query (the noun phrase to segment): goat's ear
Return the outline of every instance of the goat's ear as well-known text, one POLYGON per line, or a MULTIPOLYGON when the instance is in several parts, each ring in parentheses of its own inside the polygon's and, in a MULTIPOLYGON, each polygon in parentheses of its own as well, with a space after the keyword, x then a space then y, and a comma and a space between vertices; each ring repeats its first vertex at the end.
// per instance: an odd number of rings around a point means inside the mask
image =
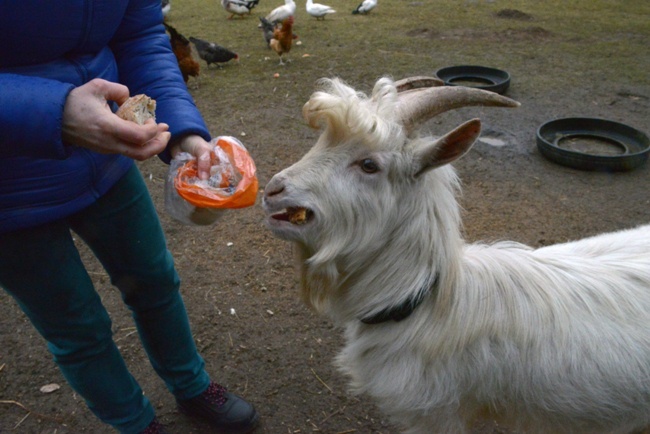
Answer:
POLYGON ((461 125, 416 153, 416 177, 430 170, 452 162, 461 157, 468 152, 480 134, 481 126, 479 119, 473 119, 461 125))

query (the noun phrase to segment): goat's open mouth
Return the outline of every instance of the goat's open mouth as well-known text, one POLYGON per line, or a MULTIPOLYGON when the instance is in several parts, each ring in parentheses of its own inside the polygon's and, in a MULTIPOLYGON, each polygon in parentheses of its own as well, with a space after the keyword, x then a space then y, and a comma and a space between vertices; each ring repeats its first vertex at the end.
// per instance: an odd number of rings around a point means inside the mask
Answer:
POLYGON ((303 207, 287 207, 283 212, 274 214, 270 217, 276 220, 285 221, 289 222, 295 225, 302 225, 308 222, 314 215, 313 211, 303 207))

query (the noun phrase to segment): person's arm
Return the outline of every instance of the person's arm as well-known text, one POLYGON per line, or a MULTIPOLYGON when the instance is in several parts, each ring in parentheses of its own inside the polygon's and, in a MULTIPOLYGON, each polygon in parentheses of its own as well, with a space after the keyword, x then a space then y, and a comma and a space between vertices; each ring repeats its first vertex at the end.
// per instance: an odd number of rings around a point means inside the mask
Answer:
POLYGON ((116 57, 121 82, 128 87, 132 95, 143 93, 156 100, 156 117, 158 121, 168 124, 172 135, 171 144, 159 157, 168 164, 172 156, 172 145, 177 146, 184 151, 192 153, 201 162, 201 156, 209 150, 210 133, 188 90, 180 72, 176 58, 171 49, 169 39, 162 24, 162 14, 159 0, 131 0, 122 23, 111 42, 110 46, 116 57))
POLYGON ((64 144, 61 135, 63 112, 68 95, 75 86, 54 80, 6 73, 0 73, 0 158, 13 157, 32 157, 56 159, 65 159, 68 155, 67 148, 64 144))

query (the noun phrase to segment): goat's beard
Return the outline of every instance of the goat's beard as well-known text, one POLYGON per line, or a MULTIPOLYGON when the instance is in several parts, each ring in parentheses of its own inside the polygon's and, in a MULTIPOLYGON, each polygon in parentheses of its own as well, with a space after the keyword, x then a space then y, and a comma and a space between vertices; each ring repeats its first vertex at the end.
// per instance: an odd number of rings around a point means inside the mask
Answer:
POLYGON ((326 278, 321 278, 314 276, 309 267, 308 260, 311 255, 303 244, 295 242, 294 245, 294 251, 300 288, 300 294, 303 301, 308 306, 317 312, 323 315, 327 303, 326 288, 331 285, 326 278))
POLYGON ((332 317, 333 312, 332 307, 332 303, 336 298, 340 296, 337 285, 339 278, 339 274, 333 261, 318 265, 311 264, 309 260, 312 255, 308 248, 304 245, 300 243, 294 243, 294 251, 300 288, 300 294, 303 301, 308 307, 320 315, 332 317))

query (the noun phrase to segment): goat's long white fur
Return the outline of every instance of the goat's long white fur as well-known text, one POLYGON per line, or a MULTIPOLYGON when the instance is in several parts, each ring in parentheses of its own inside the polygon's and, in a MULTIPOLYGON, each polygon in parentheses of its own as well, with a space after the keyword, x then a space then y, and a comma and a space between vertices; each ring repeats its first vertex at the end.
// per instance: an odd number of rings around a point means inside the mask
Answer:
POLYGON ((414 312, 411 322, 368 327, 357 321, 349 321, 346 332, 347 345, 338 359, 339 366, 352 377, 355 390, 377 398, 382 408, 410 432, 462 433, 477 411, 489 410, 504 423, 529 433, 598 432, 629 432, 650 423, 650 290, 650 226, 601 236, 577 242, 534 250, 511 242, 490 245, 464 245, 459 256, 457 277, 440 286, 438 295, 428 300, 414 312))
POLYGON ((274 177, 267 187, 314 211, 318 220, 298 233, 280 236, 297 241, 305 300, 345 329, 346 344, 336 363, 350 376, 354 391, 368 394, 408 433, 464 433, 476 418, 485 414, 525 433, 624 433, 650 425, 650 225, 534 250, 518 243, 468 244, 462 239, 459 207, 456 200, 459 188, 455 171, 447 164, 415 178, 413 165, 418 150, 432 140, 408 137, 395 118, 397 99, 391 80, 381 79, 368 99, 335 79, 324 92, 315 93, 304 109, 305 116, 312 126, 325 119, 327 126, 319 141, 303 159, 274 177), (371 325, 363 324, 359 319, 406 300, 433 284, 433 289, 407 320, 371 325), (385 170, 383 177, 363 177, 351 162, 370 154, 385 170))

